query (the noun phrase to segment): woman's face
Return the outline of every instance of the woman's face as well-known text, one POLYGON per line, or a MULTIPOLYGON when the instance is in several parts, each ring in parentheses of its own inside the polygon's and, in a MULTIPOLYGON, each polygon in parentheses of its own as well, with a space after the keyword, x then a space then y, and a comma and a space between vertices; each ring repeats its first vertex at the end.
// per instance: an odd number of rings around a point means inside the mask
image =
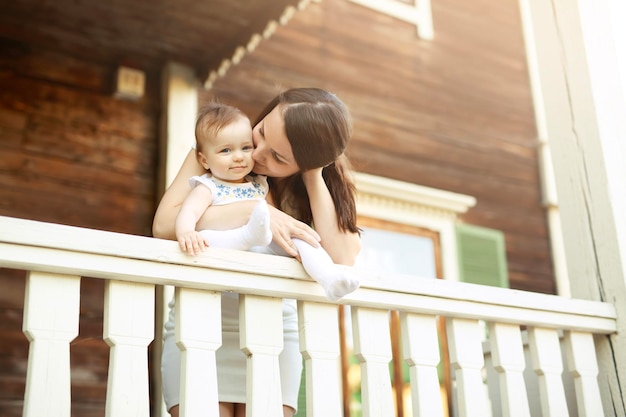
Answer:
POLYGON ((252 156, 255 162, 254 173, 275 178, 284 178, 299 172, 299 168, 296 162, 292 152, 291 146, 285 132, 284 125, 284 119, 278 105, 259 123, 253 129, 253 140, 255 147, 252 156))

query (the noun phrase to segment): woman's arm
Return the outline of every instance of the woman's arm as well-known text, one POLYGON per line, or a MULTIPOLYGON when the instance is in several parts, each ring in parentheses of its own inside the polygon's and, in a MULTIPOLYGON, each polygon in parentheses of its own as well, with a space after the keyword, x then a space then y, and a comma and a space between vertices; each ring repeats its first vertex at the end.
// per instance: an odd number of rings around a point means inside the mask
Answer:
MULTIPOLYGON (((291 238, 298 238, 306 242, 316 248, 320 246, 319 242, 321 238, 318 233, 305 223, 295 219, 289 215, 274 207, 270 201, 270 206, 271 228, 273 242, 278 245, 289 255, 299 259, 299 254, 291 238)), ((270 200, 269 195, 268 200, 270 200)))
POLYGON ((175 227, 176 218, 185 199, 191 191, 191 188, 188 181, 192 176, 201 175, 205 172, 203 167, 199 163, 196 158, 194 150, 190 150, 172 184, 168 187, 161 200, 157 208, 153 221, 153 236, 158 238, 176 240, 175 227))
POLYGON ((307 171, 302 174, 303 180, 309 197, 315 228, 321 238, 321 244, 331 257, 336 264, 353 265, 361 248, 360 238, 357 233, 344 232, 339 229, 335 208, 332 198, 322 176, 322 168, 307 171))

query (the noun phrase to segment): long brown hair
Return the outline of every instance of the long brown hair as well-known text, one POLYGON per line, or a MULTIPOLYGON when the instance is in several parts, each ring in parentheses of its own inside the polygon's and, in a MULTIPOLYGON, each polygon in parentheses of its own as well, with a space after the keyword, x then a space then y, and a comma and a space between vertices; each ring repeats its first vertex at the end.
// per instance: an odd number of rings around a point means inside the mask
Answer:
POLYGON ((297 88, 284 91, 268 103, 255 122, 254 127, 266 117, 276 106, 280 106, 284 120, 285 131, 300 172, 289 177, 279 180, 268 178, 272 198, 277 207, 283 210, 288 208, 295 211, 294 216, 307 224, 311 224, 313 219, 309 199, 302 178, 302 171, 323 167, 322 174, 333 200, 340 230, 345 232, 360 233, 356 223, 355 185, 350 175, 350 167, 348 159, 343 153, 352 134, 352 120, 345 104, 332 93, 318 88, 297 88))

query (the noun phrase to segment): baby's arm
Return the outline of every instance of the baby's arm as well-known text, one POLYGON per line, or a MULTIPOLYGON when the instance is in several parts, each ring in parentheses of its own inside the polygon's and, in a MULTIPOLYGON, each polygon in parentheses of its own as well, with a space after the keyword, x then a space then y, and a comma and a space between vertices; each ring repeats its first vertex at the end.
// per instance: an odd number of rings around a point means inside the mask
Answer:
POLYGON ((210 188, 200 184, 194 187, 184 201, 176 219, 175 225, 176 239, 178 240, 181 250, 191 255, 195 255, 204 250, 204 248, 209 246, 209 242, 196 231, 196 224, 202 215, 212 202, 212 194, 210 188))
POLYGON ((189 184, 189 178, 203 174, 207 171, 201 166, 196 157, 195 150, 190 150, 184 162, 172 183, 167 189, 158 205, 153 222, 153 236, 157 238, 174 240, 176 239, 175 228, 175 221, 184 200, 189 194, 192 189, 189 184))

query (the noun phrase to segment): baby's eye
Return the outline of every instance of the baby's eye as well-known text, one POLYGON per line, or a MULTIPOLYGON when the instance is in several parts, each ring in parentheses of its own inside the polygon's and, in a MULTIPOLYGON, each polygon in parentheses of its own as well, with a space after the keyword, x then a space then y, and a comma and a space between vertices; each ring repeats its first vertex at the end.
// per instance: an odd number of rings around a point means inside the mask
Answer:
POLYGON ((223 153, 225 154, 230 153, 231 149, 229 148, 224 148, 220 150, 219 153, 223 153))
POLYGON ((254 149, 255 148, 251 145, 246 145, 242 147, 243 151, 253 151, 254 149))

